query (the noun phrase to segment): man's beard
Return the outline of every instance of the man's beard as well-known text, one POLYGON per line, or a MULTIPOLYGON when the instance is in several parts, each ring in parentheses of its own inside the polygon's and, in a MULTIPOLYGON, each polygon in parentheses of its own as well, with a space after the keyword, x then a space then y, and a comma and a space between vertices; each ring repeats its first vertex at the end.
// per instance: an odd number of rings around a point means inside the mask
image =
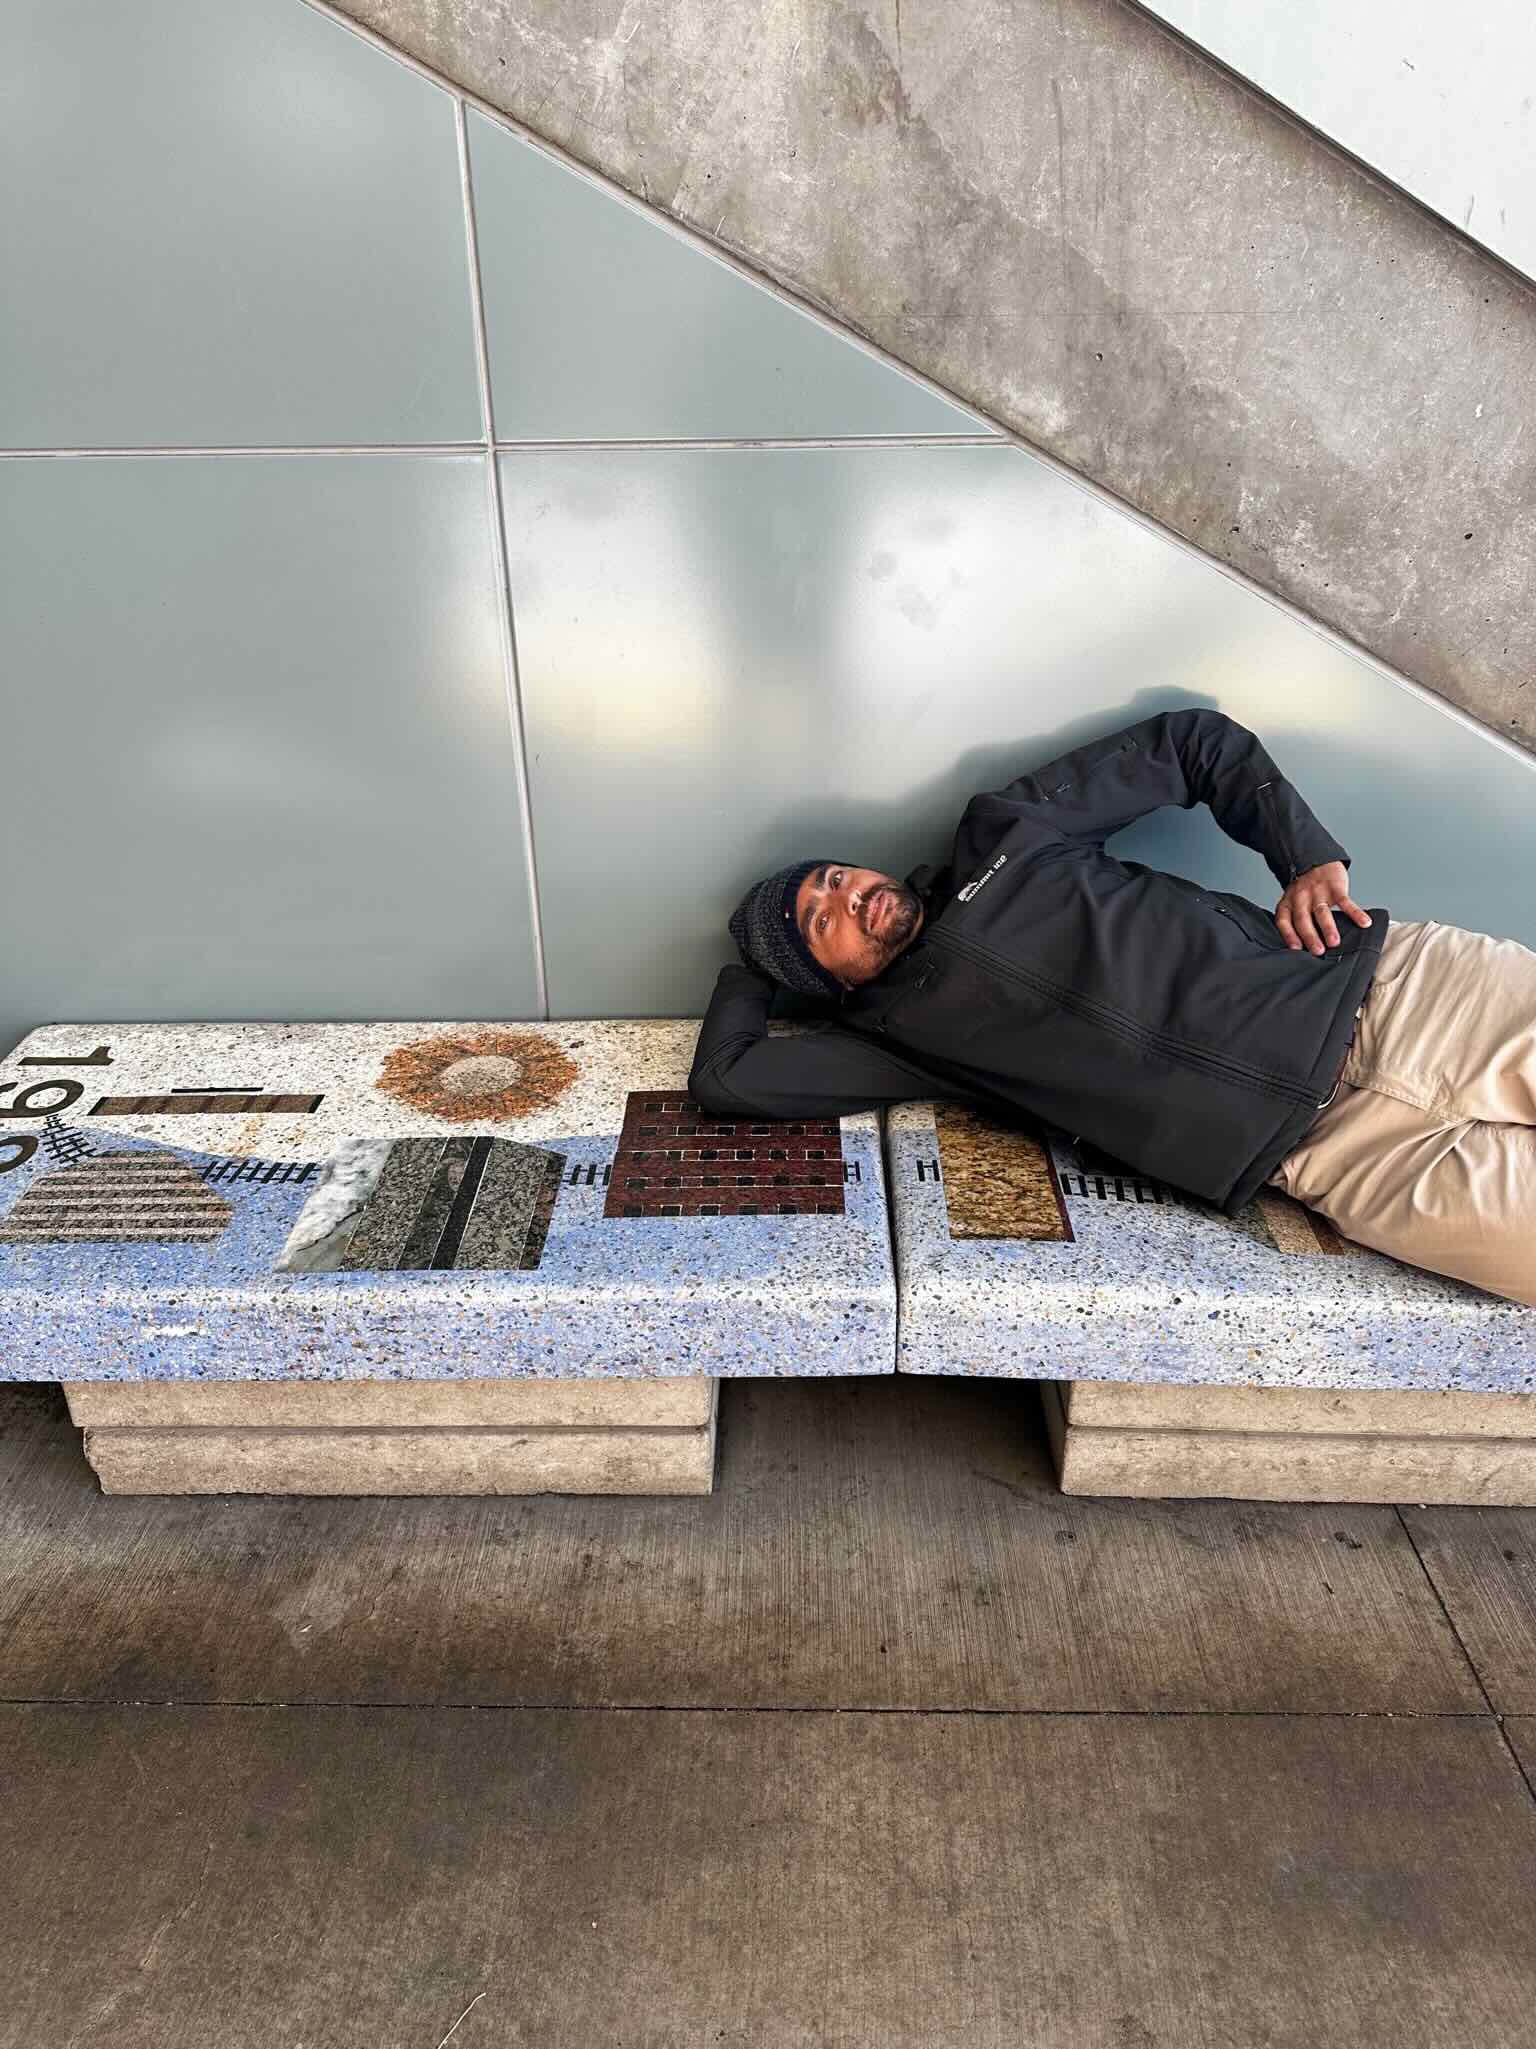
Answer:
POLYGON ((916 893, 905 885, 890 883, 881 886, 875 898, 887 896, 894 900, 879 929, 866 934, 882 954, 887 965, 909 942, 917 928, 922 912, 921 902, 916 893))

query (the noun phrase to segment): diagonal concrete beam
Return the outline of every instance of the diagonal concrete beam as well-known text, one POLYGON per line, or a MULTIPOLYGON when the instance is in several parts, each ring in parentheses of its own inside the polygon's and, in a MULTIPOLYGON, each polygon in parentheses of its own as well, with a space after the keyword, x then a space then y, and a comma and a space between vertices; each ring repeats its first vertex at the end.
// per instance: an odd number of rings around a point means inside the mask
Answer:
POLYGON ((1533 752, 1536 745, 1536 356, 1536 291, 1420 207, 1123 0, 970 0, 961 9, 878 0, 857 8, 820 0, 343 0, 339 10, 724 248, 1110 491, 1533 752))

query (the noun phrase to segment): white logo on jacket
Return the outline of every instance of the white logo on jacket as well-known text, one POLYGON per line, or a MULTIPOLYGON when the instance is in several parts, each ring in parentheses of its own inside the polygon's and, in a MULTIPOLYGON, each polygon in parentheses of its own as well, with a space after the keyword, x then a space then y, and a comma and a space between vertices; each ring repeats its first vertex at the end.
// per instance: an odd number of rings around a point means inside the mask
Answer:
POLYGON ((1008 857, 1004 852, 977 880, 969 884, 958 892, 958 901, 967 904, 1006 863, 1008 857))

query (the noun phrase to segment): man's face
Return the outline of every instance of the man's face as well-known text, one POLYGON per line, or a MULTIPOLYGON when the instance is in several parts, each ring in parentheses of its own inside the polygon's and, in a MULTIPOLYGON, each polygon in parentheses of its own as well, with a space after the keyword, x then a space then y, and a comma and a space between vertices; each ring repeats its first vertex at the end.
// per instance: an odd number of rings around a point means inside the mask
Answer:
POLYGON ((828 863, 812 871, 800 884, 796 899, 796 917, 807 946, 819 964, 849 988, 873 980, 914 939, 922 923, 923 910, 917 895, 902 883, 877 871, 828 863))

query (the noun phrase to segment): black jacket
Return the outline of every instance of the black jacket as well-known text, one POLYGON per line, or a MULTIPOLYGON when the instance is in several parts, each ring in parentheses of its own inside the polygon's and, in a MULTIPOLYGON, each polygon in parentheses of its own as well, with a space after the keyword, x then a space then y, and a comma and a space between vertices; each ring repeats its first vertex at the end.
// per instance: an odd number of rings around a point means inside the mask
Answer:
POLYGON ((882 975, 843 998, 830 1025, 803 1036, 767 1036, 772 981, 742 964, 723 968, 700 1032, 689 1088, 716 1115, 788 1118, 839 1114, 915 1098, 952 1097, 1045 1120, 1152 1176, 1236 1212, 1258 1190, 1329 1099, 1382 949, 1388 913, 1372 907, 1370 929, 1339 916, 1340 944, 1320 956, 1288 948, 1269 912, 1247 900, 1105 853, 1104 840, 1156 807, 1206 802, 1227 834, 1261 854, 1282 887, 1313 865, 1348 860, 1250 731, 1216 711, 1187 710, 1151 718, 970 801, 946 866, 908 877, 926 904, 920 936, 882 975))

